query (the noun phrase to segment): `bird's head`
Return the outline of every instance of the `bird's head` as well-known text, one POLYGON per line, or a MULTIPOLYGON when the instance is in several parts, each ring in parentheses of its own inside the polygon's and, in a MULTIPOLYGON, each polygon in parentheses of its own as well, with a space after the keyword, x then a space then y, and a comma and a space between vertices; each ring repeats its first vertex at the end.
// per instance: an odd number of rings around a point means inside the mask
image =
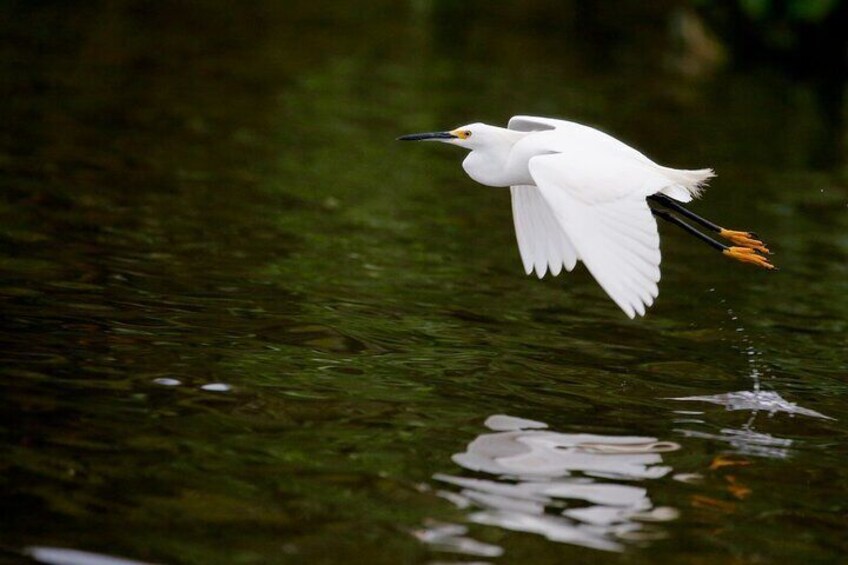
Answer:
POLYGON ((405 141, 437 141, 459 146, 472 150, 480 148, 495 141, 501 137, 497 133, 503 129, 481 123, 474 123, 459 127, 450 131, 434 132, 411 134, 399 137, 398 140, 405 141))

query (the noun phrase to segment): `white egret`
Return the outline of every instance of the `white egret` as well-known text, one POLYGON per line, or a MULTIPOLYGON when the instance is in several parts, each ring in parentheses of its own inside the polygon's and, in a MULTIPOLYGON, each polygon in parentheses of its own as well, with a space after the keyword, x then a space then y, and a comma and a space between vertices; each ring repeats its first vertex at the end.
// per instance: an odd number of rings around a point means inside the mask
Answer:
POLYGON ((689 211, 680 204, 699 196, 708 180, 714 176, 712 169, 684 170, 660 166, 635 149, 599 130, 569 121, 539 117, 514 116, 506 129, 476 122, 450 131, 406 135, 397 139, 407 141, 439 141, 471 150, 461 165, 472 179, 486 186, 510 188, 515 230, 519 249, 526 273, 535 272, 540 279, 548 272, 557 277, 563 268, 571 272, 579 259, 614 302, 631 318, 644 313, 658 295, 661 256, 655 215, 672 222, 731 258, 769 269, 775 268, 765 256, 769 251, 754 233, 725 229, 689 211), (680 215, 729 240, 734 245, 726 246, 699 231, 674 214, 680 215))

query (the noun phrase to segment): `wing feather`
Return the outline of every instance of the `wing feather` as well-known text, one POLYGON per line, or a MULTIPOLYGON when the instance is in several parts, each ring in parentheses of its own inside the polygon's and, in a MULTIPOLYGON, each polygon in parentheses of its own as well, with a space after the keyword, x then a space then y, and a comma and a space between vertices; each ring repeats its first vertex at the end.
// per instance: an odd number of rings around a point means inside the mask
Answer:
MULTIPOLYGON (((604 273, 613 278, 617 291, 641 316, 644 312, 643 304, 651 305, 658 290, 656 284, 659 278, 659 269, 653 265, 660 263, 658 251, 652 256, 643 255, 641 250, 636 254, 628 245, 628 236, 612 227, 586 224, 593 232, 589 243, 593 249, 593 261, 584 259, 593 275, 601 266, 605 267, 604 273), (603 265, 599 265, 600 259, 605 259, 603 265)), ((603 210, 598 210, 596 216, 603 217, 603 210)))
POLYGON ((553 216, 590 272, 604 290, 629 317, 644 315, 646 306, 650 306, 658 294, 661 257, 656 223, 645 198, 669 183, 660 175, 654 175, 639 162, 617 156, 605 156, 556 153, 530 158, 529 168, 540 194, 551 210, 553 216))
POLYGON ((570 272, 576 264, 578 256, 575 248, 555 217, 553 212, 537 187, 529 185, 519 185, 511 187, 513 215, 516 237, 525 271, 529 276, 535 269, 537 277, 543 278, 548 269, 554 277, 559 274, 563 267, 570 272))
POLYGON ((518 246, 525 272, 528 275, 533 272, 535 260, 533 252, 532 239, 530 232, 530 223, 526 215, 526 208, 523 202, 523 192, 517 192, 515 188, 511 188, 512 196, 513 219, 518 246))

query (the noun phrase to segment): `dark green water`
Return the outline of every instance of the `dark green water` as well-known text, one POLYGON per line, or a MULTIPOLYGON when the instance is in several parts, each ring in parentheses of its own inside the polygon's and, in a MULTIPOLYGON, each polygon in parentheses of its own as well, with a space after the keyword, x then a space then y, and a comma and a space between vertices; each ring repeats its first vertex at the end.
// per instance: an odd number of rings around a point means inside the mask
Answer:
POLYGON ((3 133, 0 148, 0 305, 2 350, 0 410, 0 559, 16 562, 27 548, 60 547, 159 563, 709 562, 838 561, 848 553, 848 333, 848 186, 840 175, 813 167, 833 122, 820 113, 815 88, 766 69, 687 76, 674 69, 693 55, 669 38, 667 15, 623 7, 619 25, 586 31, 572 13, 560 24, 541 2, 495 11, 437 3, 197 3, 167 5, 114 2, 77 6, 48 2, 11 4, 2 26, 3 133), (661 225, 664 257, 660 298, 644 320, 628 321, 583 270, 543 282, 523 275, 514 239, 507 191, 479 188, 463 174, 454 148, 394 143, 397 134, 446 128, 477 120, 499 123, 518 113, 559 116, 602 126, 669 166, 717 168, 719 176, 696 209, 733 227, 756 229, 773 248, 779 274, 729 262, 679 232, 661 225), (546 431, 492 419, 505 414, 546 424, 546 431), (764 395, 730 396, 760 387, 764 395))

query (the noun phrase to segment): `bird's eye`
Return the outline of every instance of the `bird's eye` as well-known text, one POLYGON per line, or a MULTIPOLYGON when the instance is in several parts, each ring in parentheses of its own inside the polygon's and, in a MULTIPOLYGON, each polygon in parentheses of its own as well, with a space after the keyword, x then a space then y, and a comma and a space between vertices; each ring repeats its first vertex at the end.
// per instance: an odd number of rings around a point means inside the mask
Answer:
POLYGON ((472 134, 473 133, 469 130, 465 130, 463 133, 466 138, 470 137, 472 134))

